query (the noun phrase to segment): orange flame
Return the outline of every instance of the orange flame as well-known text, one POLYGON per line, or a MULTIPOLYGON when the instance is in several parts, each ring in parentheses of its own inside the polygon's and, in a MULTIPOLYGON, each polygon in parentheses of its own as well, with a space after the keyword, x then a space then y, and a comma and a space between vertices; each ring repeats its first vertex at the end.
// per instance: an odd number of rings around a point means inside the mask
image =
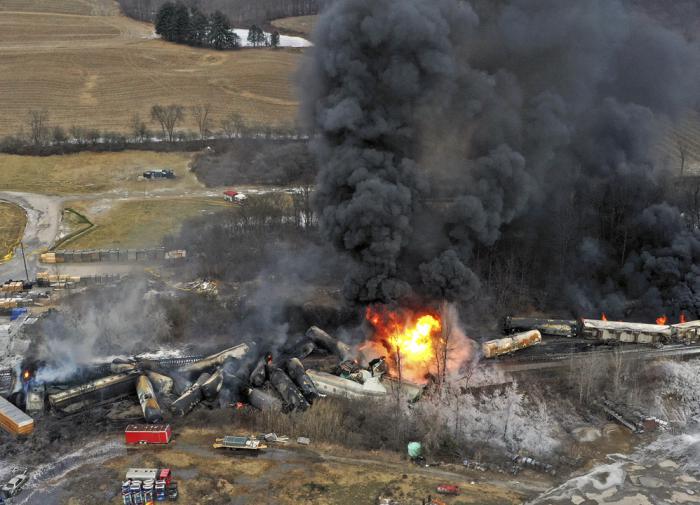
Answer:
POLYGON ((608 321, 608 319, 605 313, 603 312, 601 316, 601 320, 604 321, 608 321))
POLYGON ((659 325, 666 325, 668 319, 667 316, 663 315, 656 318, 656 324, 659 325))
POLYGON ((30 379, 31 375, 31 374, 29 370, 25 370, 23 373, 23 379, 26 381, 30 379))
POLYGON ((379 308, 368 307, 366 311, 366 318, 375 330, 373 340, 361 347, 365 349, 369 348, 378 353, 389 352, 391 358, 389 362, 392 375, 399 375, 410 380, 422 381, 426 373, 430 371, 435 358, 435 340, 440 338, 442 327, 440 319, 437 314, 426 311, 418 313, 404 309, 397 311, 392 311, 383 307, 379 308))
POLYGON ((679 323, 686 323, 687 321, 686 317, 683 311, 682 313, 681 311, 679 319, 679 323))

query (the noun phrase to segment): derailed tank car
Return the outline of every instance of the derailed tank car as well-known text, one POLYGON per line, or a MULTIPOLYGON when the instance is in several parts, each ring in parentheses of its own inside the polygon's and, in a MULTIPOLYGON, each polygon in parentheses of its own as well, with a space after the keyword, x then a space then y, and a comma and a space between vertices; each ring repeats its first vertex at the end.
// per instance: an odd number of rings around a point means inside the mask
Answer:
POLYGON ((579 337, 594 339, 604 342, 634 343, 658 346, 671 342, 673 339, 673 331, 671 326, 665 325, 612 321, 585 319, 581 319, 579 323, 579 337))
POLYGON ((683 343, 687 345, 698 343, 700 342, 700 323, 699 319, 694 321, 689 321, 684 323, 680 323, 672 325, 672 329, 674 340, 678 343, 683 343))
POLYGON ((516 334, 505 338, 488 341, 482 344, 482 352, 485 358, 492 358, 509 353, 535 345, 541 342, 542 338, 538 329, 516 334))
POLYGON ((69 389, 54 393, 48 395, 49 403, 54 410, 66 413, 72 413, 87 407, 100 404, 133 394, 139 374, 135 373, 124 373, 104 377, 69 389))
POLYGON ((504 330, 506 334, 518 333, 533 330, 538 330, 542 335, 568 337, 575 337, 577 333, 577 321, 573 320, 563 320, 542 318, 526 317, 507 316, 504 321, 504 330))

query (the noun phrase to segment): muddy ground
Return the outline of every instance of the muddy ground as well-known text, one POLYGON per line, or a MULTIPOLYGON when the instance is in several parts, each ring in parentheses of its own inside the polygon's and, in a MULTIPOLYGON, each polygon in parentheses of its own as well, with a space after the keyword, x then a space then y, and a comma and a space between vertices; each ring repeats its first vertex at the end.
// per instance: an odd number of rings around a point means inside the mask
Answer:
MULTIPOLYGON (((76 440, 69 448, 61 449, 62 444, 48 443, 43 455, 29 468, 33 472, 30 484, 12 504, 72 505, 121 503, 120 486, 128 467, 170 467, 179 486, 180 503, 205 504, 289 504, 310 503, 322 505, 375 504, 380 497, 392 497, 403 504, 418 504, 429 495, 436 496, 435 487, 442 483, 458 484, 462 490, 461 496, 444 498, 445 503, 496 505, 519 504, 540 494, 555 483, 547 476, 526 472, 516 476, 466 470, 457 464, 426 468, 410 463, 403 455, 384 451, 359 451, 312 442, 309 447, 295 443, 273 445, 263 453, 252 455, 213 449, 212 444, 216 438, 226 434, 247 434, 223 424, 215 427, 174 426, 174 438, 167 447, 148 446, 128 448, 123 444, 122 424, 113 422, 96 429, 85 426, 81 442, 76 440)), ((26 461, 24 451, 17 451, 5 463, 26 461)), ((33 444, 25 449, 37 451, 33 444)))

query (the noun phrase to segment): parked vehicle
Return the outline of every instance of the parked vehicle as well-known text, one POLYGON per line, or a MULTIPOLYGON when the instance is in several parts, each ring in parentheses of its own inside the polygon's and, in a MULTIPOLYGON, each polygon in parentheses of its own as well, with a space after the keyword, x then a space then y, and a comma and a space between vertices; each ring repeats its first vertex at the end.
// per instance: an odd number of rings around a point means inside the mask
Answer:
POLYGON ((171 501, 175 501, 179 498, 178 487, 177 482, 173 481, 167 488, 168 499, 171 501))
POLYGON ((436 491, 441 494, 448 495, 459 495, 461 491, 460 490, 459 486, 450 484, 444 484, 437 486, 436 491))
POLYGON ((26 483, 28 479, 28 475, 25 473, 20 473, 11 478, 2 488, 1 491, 5 498, 10 498, 15 496, 20 493, 21 490, 26 483))
POLYGON ((156 468, 130 468, 126 475, 126 479, 122 485, 122 499, 124 505, 152 505, 155 501, 177 500, 178 494, 177 483, 172 481, 172 474, 169 468, 158 469, 156 468))
POLYGON ((159 179, 163 178, 172 179, 176 177, 172 169, 161 169, 159 170, 151 170, 143 172, 143 177, 146 179, 159 179))
POLYGON ((243 194, 234 190, 228 190, 224 192, 224 199, 229 202, 234 203, 242 203, 247 197, 243 194))

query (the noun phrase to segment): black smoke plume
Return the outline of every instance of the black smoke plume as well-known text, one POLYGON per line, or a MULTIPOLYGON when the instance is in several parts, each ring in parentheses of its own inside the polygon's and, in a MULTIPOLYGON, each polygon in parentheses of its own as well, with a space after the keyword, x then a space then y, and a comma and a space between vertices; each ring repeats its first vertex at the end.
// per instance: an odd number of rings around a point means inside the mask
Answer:
POLYGON ((605 310, 614 315, 653 311, 700 314, 699 235, 669 201, 668 175, 659 165, 655 150, 662 132, 658 120, 675 120, 697 104, 700 48, 622 0, 472 0, 337 0, 329 5, 315 29, 313 53, 304 70, 305 112, 317 132, 312 146, 320 166, 317 199, 322 231, 339 249, 350 254, 356 266, 346 285, 346 296, 359 303, 403 301, 412 297, 469 301, 481 289, 493 291, 494 271, 506 267, 523 279, 531 293, 542 293, 541 300, 583 314, 605 310))

